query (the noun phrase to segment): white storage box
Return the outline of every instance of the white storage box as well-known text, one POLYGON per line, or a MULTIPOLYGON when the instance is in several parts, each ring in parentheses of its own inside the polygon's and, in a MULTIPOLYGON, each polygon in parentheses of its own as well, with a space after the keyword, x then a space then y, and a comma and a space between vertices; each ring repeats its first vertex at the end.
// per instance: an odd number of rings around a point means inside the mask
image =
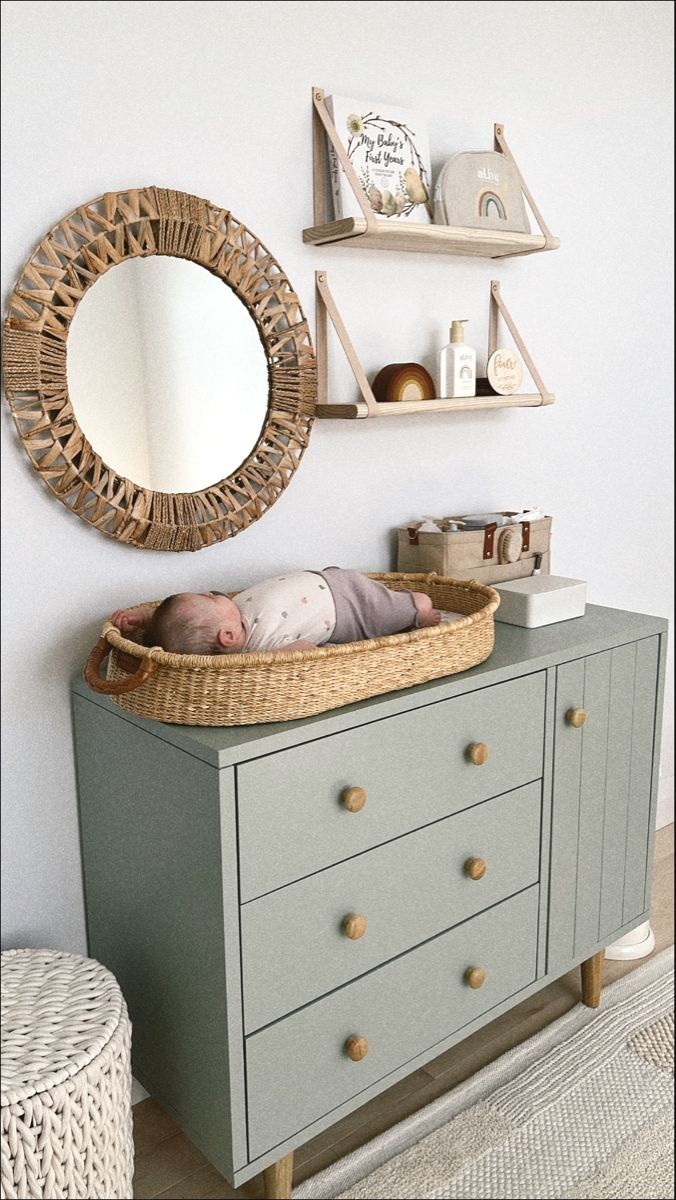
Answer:
POLYGON ((586 582, 552 575, 536 575, 495 585, 502 601, 495 617, 497 621, 528 627, 536 627, 574 618, 584 615, 586 602, 586 582))

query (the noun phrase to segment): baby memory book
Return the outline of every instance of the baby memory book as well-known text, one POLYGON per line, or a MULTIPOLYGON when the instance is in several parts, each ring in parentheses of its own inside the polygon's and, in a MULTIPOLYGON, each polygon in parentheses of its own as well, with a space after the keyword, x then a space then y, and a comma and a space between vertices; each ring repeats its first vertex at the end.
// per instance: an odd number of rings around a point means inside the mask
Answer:
MULTIPOLYGON (((427 130, 417 113, 408 110, 336 96, 328 96, 326 105, 370 206, 378 219, 402 222, 430 223, 431 170, 427 130)), ((329 162, 335 219, 363 216, 356 197, 340 164, 334 148, 329 140, 329 162)))

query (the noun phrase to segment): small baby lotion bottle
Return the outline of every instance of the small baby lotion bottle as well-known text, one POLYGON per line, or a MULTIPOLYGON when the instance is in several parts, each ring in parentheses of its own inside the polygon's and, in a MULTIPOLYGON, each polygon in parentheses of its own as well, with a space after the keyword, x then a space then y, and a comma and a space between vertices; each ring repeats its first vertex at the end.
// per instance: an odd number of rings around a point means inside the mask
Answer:
POLYGON ((476 394, 476 351, 464 343, 464 326, 467 320, 453 320, 450 334, 450 343, 441 350, 439 356, 439 398, 449 398, 472 397, 476 394))

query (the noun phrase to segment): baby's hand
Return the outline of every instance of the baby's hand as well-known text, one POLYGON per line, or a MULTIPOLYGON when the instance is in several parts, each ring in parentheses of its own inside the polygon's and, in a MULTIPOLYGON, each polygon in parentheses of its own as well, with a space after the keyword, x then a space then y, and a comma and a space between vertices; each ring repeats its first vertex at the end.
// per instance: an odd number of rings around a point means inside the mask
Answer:
POLYGON ((124 636, 128 636, 139 632, 143 630, 147 623, 147 613, 142 609, 136 610, 118 610, 112 615, 111 620, 124 636))

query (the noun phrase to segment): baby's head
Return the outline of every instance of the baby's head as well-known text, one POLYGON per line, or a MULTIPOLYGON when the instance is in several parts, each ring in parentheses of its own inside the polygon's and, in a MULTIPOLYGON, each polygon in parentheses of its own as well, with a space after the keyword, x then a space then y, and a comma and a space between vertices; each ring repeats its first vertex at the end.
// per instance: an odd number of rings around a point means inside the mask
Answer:
POLYGON ((201 594, 183 593, 168 597, 155 609, 147 628, 144 640, 148 646, 161 646, 165 651, 188 654, 211 655, 232 652, 242 649, 246 635, 239 610, 227 596, 209 592, 201 594))

